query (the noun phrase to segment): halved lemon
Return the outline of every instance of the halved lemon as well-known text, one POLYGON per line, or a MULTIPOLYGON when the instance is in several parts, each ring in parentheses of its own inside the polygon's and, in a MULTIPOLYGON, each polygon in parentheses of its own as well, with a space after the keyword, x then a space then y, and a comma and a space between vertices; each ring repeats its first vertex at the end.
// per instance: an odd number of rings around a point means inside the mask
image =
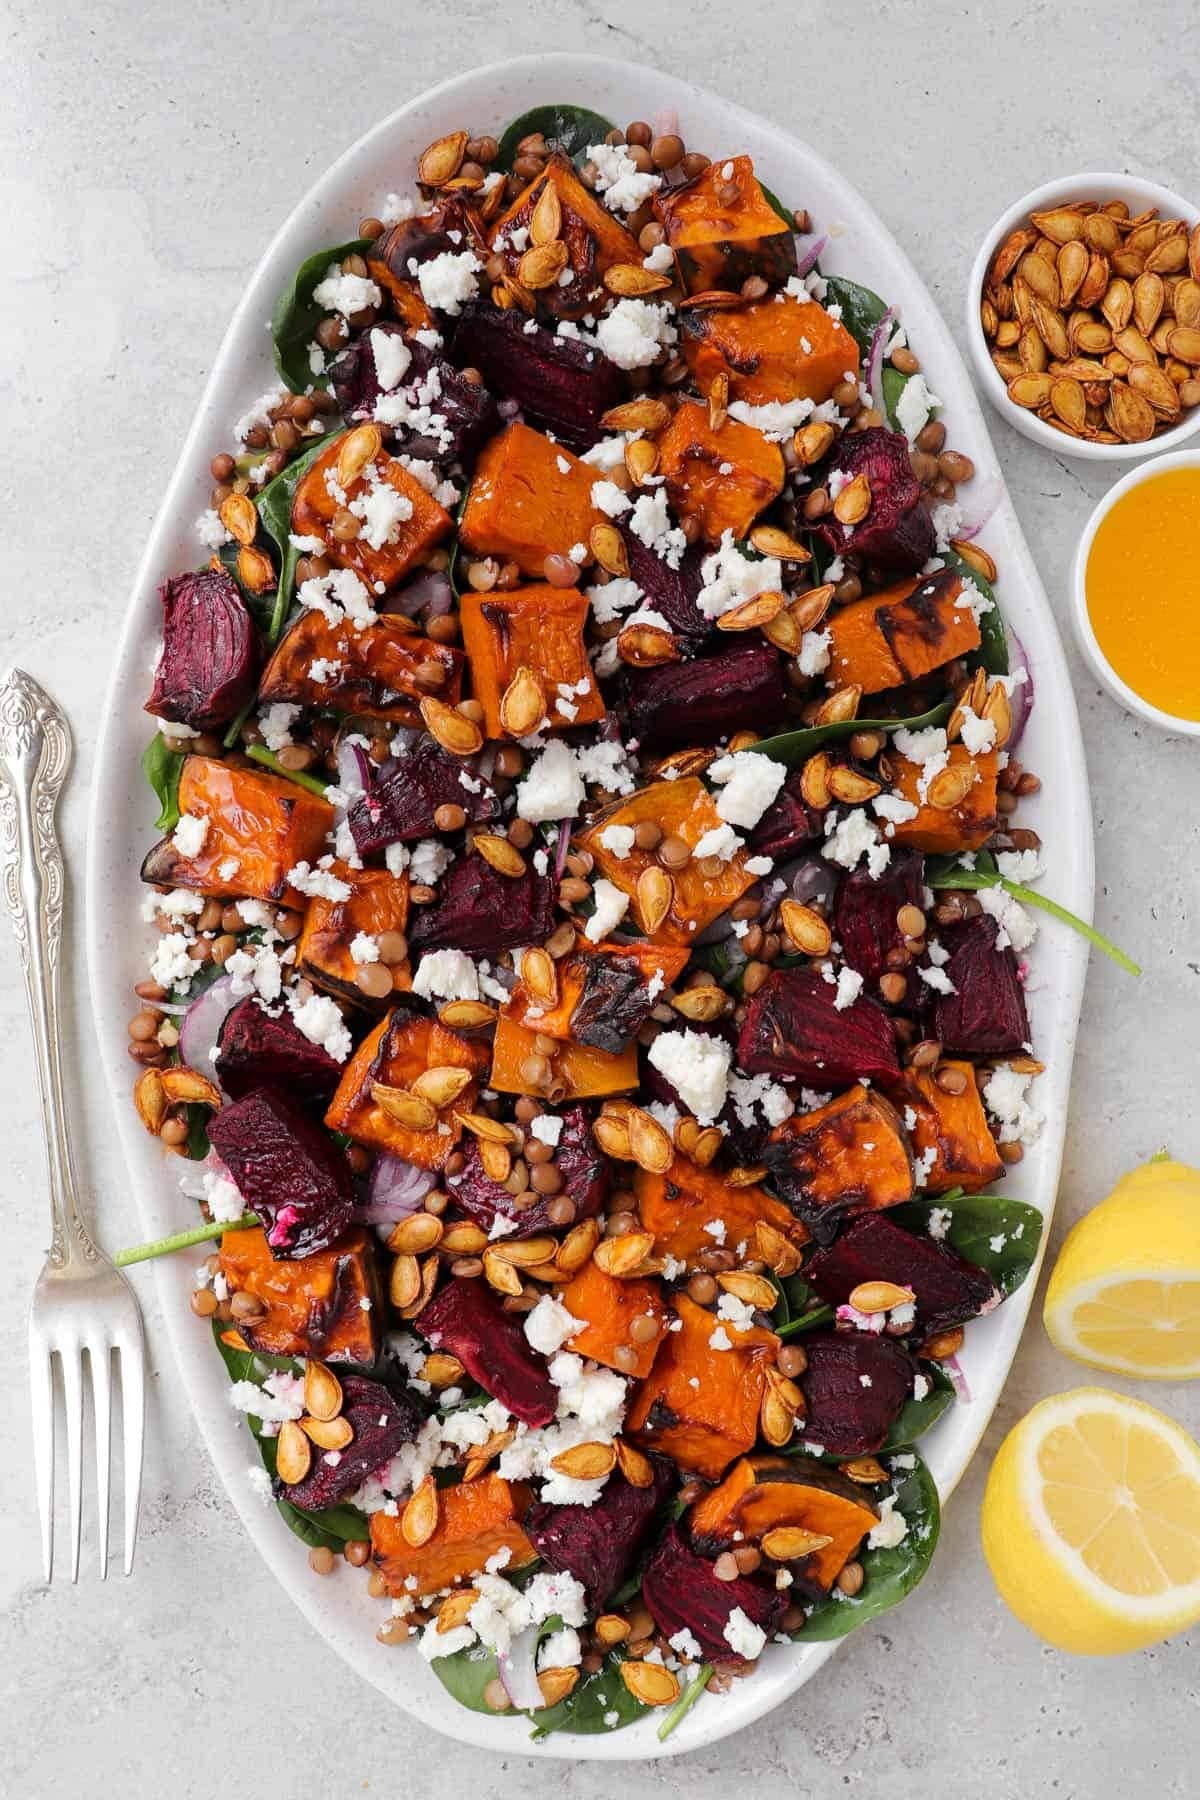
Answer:
POLYGON ((1053 1344, 1065 1354, 1097 1368, 1137 1377, 1178 1380, 1200 1377, 1200 1172, 1163 1156, 1125 1175, 1110 1195, 1075 1226, 1065 1240, 1047 1290, 1043 1320, 1053 1344))
POLYGON ((984 1553, 1000 1593, 1017 1617, 1046 1642, 1079 1655, 1112 1655, 1155 1643, 1200 1621, 1200 1447, 1179 1425, 1145 1403, 1090 1386, 1041 1401, 1006 1437, 990 1471, 980 1520, 984 1553))

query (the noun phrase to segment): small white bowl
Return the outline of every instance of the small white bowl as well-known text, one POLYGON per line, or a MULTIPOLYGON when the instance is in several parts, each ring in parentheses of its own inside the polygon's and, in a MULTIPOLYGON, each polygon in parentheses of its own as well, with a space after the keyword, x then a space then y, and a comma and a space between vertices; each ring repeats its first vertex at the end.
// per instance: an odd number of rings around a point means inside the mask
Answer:
POLYGON ((1117 673, 1104 655, 1093 629, 1087 605, 1086 576, 1088 558, 1099 526, 1115 504, 1130 490, 1168 470, 1181 467, 1200 468, 1200 448, 1151 459, 1128 473, 1112 487, 1096 507, 1086 525, 1075 554, 1072 578, 1072 606, 1076 635, 1085 659, 1098 679, 1118 703, 1159 728, 1177 735, 1200 736, 1200 720, 1184 719, 1158 708, 1134 691, 1117 673))
POLYGON ((1191 409, 1177 426, 1141 443, 1095 444, 1049 426, 1033 412, 1010 401, 1004 381, 993 364, 980 319, 980 305, 986 273, 996 249, 1014 228, 1027 221, 1030 213, 1078 200, 1123 201, 1134 215, 1155 206, 1162 217, 1184 217, 1192 228, 1200 219, 1200 209, 1175 192, 1152 182, 1122 173, 1089 172, 1057 179, 1032 190, 1006 211, 983 240, 972 267, 966 294, 966 335, 979 381, 998 412, 1027 438, 1062 455, 1095 462, 1123 462, 1174 449, 1200 430, 1200 405, 1191 409))

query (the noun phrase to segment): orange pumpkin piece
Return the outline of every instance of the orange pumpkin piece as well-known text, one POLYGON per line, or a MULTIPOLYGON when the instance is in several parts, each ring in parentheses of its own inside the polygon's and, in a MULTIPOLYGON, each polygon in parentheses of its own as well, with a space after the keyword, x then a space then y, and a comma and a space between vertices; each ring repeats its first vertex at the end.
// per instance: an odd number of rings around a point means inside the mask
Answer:
POLYGON ((478 1079, 487 1068, 487 1044, 469 1040, 437 1023, 396 1009, 389 1013, 359 1046, 346 1067, 323 1121, 332 1130, 344 1132, 357 1142, 389 1152, 424 1169, 441 1170, 452 1153, 463 1131, 453 1114, 472 1111, 478 1092, 478 1079), (373 1084, 395 1089, 411 1089, 413 1082, 428 1068, 460 1067, 471 1071, 472 1079, 452 1103, 439 1111, 436 1125, 421 1130, 400 1122, 372 1097, 373 1084))
POLYGON ((767 1533, 783 1528, 797 1528, 832 1539, 826 1547, 791 1565, 801 1582, 827 1591, 880 1516, 864 1491, 839 1472, 805 1456, 789 1458, 758 1454, 739 1460, 720 1483, 694 1503, 687 1518, 695 1548, 712 1555, 734 1542, 758 1544, 767 1533))
POLYGON ((452 518, 398 459, 382 453, 347 488, 331 493, 326 476, 333 477, 335 489, 339 454, 347 434, 341 434, 323 451, 298 483, 293 499, 291 527, 294 535, 321 539, 325 546, 324 557, 337 567, 351 569, 368 588, 372 603, 380 592, 394 588, 452 530, 452 518), (376 548, 368 541, 366 524, 358 537, 344 542, 333 534, 332 523, 336 513, 366 499, 375 487, 392 489, 409 508, 408 515, 394 522, 389 539, 376 548))
POLYGON ((756 429, 726 417, 715 431, 710 423, 708 405, 685 400, 658 438, 659 458, 658 473, 664 477, 670 502, 680 516, 697 519, 705 540, 716 544, 727 530, 737 539, 746 537, 756 517, 779 496, 785 476, 781 450, 756 429))
POLYGON ((478 457, 460 524, 460 541, 473 555, 493 555, 502 561, 515 561, 524 574, 540 578, 549 553, 567 555, 575 545, 587 546, 592 527, 606 518, 591 502, 591 489, 598 473, 560 445, 523 424, 513 424, 489 442, 478 457))
POLYGON ((553 189, 559 202, 560 224, 557 237, 565 247, 572 278, 568 285, 556 280, 532 291, 539 310, 558 318, 577 318, 594 308, 598 311, 608 297, 601 278, 613 264, 641 264, 644 256, 635 239, 599 199, 582 184, 569 158, 555 151, 544 168, 516 198, 491 229, 491 248, 503 257, 506 274, 523 286, 521 263, 530 246, 528 232, 534 210, 548 186, 553 189), (514 234, 523 248, 517 249, 512 242, 514 234))
POLYGON ((639 927, 658 944, 691 944, 699 932, 736 902, 756 879, 745 870, 745 852, 739 851, 713 875, 703 874, 695 858, 671 874, 671 898, 667 913, 654 931, 644 909, 645 889, 639 894, 639 879, 650 866, 662 870, 654 853, 635 846, 621 859, 603 844, 602 835, 611 825, 635 827, 646 820, 659 825, 664 836, 677 835, 692 849, 706 833, 722 825, 715 803, 698 776, 685 776, 673 781, 654 782, 604 812, 577 840, 579 847, 590 853, 600 874, 631 897, 633 914, 639 927))
POLYGON ((971 653, 981 645, 979 626, 970 605, 957 603, 964 594, 964 583, 958 574, 948 569, 903 582, 830 613, 825 622, 830 638, 827 684, 834 689, 856 684, 870 695, 922 678, 951 660, 971 653))
POLYGON ((553 1004, 547 1005, 545 998, 533 995, 523 981, 518 981, 504 1008, 506 1016, 536 1033, 566 1041, 572 1038, 572 1017, 586 987, 589 968, 600 957, 616 958, 636 965, 647 984, 660 977, 660 990, 671 986, 688 962, 690 953, 686 947, 677 948, 642 942, 624 944, 604 939, 594 946, 581 940, 574 951, 554 963, 558 994, 553 1004))
POLYGON ((497 1022, 489 1084, 496 1091, 521 1095, 541 1095, 556 1102, 631 1092, 639 1083, 636 1041, 617 1054, 565 1040, 553 1055, 545 1056, 537 1049, 536 1033, 502 1013, 497 1022), (542 1079, 542 1066, 549 1064, 549 1074, 542 1079))
POLYGON ((650 1375, 636 1389, 626 1423, 627 1429, 645 1449, 659 1451, 687 1470, 716 1481, 732 1459, 750 1449, 756 1440, 767 1367, 773 1363, 780 1341, 774 1334, 754 1325, 743 1332, 680 1294, 674 1302, 681 1329, 667 1332, 650 1375), (729 1348, 717 1348, 710 1340, 727 1340, 729 1348))
POLYGON ((641 1226, 654 1235, 654 1255, 682 1260, 689 1270, 700 1268, 702 1255, 720 1242, 740 1256, 754 1256, 754 1227, 760 1220, 799 1247, 808 1241, 808 1232, 788 1208, 758 1185, 732 1186, 721 1172, 678 1155, 664 1175, 636 1169, 633 1183, 641 1226))
POLYGON ((792 1203, 815 1212, 829 1206, 851 1212, 884 1209, 912 1198, 913 1172, 908 1146, 896 1110, 883 1096, 859 1083, 821 1108, 788 1119, 772 1131, 771 1143, 786 1145, 789 1153, 788 1195, 792 1203))
POLYGON ((834 388, 858 367, 859 353, 853 337, 819 305, 789 295, 758 301, 737 309, 695 308, 681 312, 681 348, 701 392, 707 395, 716 376, 728 375, 730 398, 756 405, 806 398, 818 403, 828 400, 834 388))
POLYGON ((916 815, 896 825, 890 842, 932 854, 946 854, 980 849, 1001 825, 996 803, 997 794, 998 756, 994 750, 973 757, 961 742, 949 746, 948 771, 963 771, 963 782, 974 777, 950 806, 935 804, 928 791, 940 797, 941 785, 932 788, 923 765, 905 758, 892 749, 888 750, 893 792, 918 808, 916 815))
POLYGON ((415 281, 401 279, 395 275, 386 262, 373 256, 367 258, 368 275, 389 295, 395 317, 403 323, 408 334, 424 329, 436 329, 434 316, 425 302, 415 281))
POLYGON ((369 1517, 373 1560, 392 1595, 421 1600, 459 1584, 482 1572, 490 1559, 506 1548, 511 1553, 505 1569, 515 1570, 534 1560, 537 1554, 520 1526, 526 1491, 494 1474, 438 1489, 438 1523, 431 1537, 417 1549, 407 1543, 402 1530, 403 1505, 396 1516, 378 1510, 369 1517))
POLYGON ((315 984, 343 998, 364 1006, 372 1003, 355 978, 362 967, 377 965, 359 963, 351 953, 351 945, 360 933, 373 938, 385 932, 403 933, 407 922, 409 881, 405 873, 395 877, 385 869, 354 869, 348 864, 335 860, 329 872, 351 889, 349 899, 334 901, 318 895, 309 897, 297 950, 297 969, 315 984))
MULTIPOLYGON (((738 289, 747 278, 757 274, 774 286, 782 285, 796 270, 797 262, 792 225, 771 205, 755 176, 751 157, 741 155, 714 161, 691 181, 676 187, 659 189, 652 202, 653 210, 674 252, 688 292, 738 289)), ((846 367, 857 367, 857 355, 846 367)))
POLYGON ((233 1323, 251 1349, 278 1356, 313 1356, 329 1361, 371 1365, 377 1359, 382 1305, 374 1238, 365 1227, 355 1227, 330 1247, 298 1260, 275 1259, 261 1227, 225 1232, 220 1240, 219 1267, 232 1293, 249 1293, 266 1309, 259 1317, 233 1323))
POLYGON ((482 594, 465 589, 459 606, 464 645, 470 662, 474 696, 483 707, 487 737, 526 736, 535 729, 563 730, 596 722, 605 715, 605 703, 593 675, 583 636, 590 603, 575 589, 556 588, 548 584, 482 594), (501 702, 520 668, 531 670, 542 690, 544 718, 507 732, 501 717, 501 702))
POLYGON ((907 1128, 915 1153, 922 1158, 933 1152, 932 1165, 925 1164, 922 1185, 927 1193, 940 1194, 959 1187, 969 1192, 979 1192, 1004 1174, 1005 1165, 1000 1157, 982 1105, 974 1067, 970 1062, 943 1058, 938 1069, 958 1072, 967 1084, 959 1094, 946 1092, 931 1074, 909 1069, 903 1087, 894 1093, 898 1107, 911 1109, 913 1117, 907 1128))
POLYGON ((328 802, 280 776, 248 766, 240 767, 215 758, 190 755, 183 760, 177 801, 181 817, 202 818, 207 825, 199 851, 185 857, 170 835, 153 847, 142 864, 142 879, 157 885, 194 889, 219 898, 249 897, 303 910, 305 899, 289 884, 288 873, 302 862, 314 863, 325 853, 327 836, 333 827, 333 808, 328 802))
POLYGON ((671 1315, 662 1299, 657 1282, 638 1279, 619 1279, 607 1274, 590 1260, 558 1296, 568 1313, 584 1325, 566 1344, 570 1351, 642 1380, 649 1375, 662 1338, 668 1333, 671 1315), (636 1336, 631 1329, 639 1321, 636 1336))
POLYGON ((419 701, 430 693, 451 706, 461 699, 463 652, 417 634, 407 620, 386 614, 360 630, 343 621, 334 626, 319 609, 307 609, 297 617, 274 651, 260 684, 260 703, 280 702, 372 717, 409 725, 420 725, 419 701))

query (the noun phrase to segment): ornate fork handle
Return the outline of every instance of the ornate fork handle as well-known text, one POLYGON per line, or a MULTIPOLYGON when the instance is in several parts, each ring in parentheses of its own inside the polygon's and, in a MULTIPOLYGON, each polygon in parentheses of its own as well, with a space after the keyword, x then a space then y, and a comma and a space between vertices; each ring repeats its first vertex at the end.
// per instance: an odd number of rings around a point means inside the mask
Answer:
POLYGON ((0 880, 22 960, 32 1028, 52 1205, 51 1265, 62 1270, 74 1263, 93 1265, 100 1256, 80 1213, 68 1135, 60 1053, 59 1006, 59 969, 65 898, 65 869, 55 823, 56 806, 70 765, 72 746, 66 719, 52 698, 27 674, 12 667, 0 679, 0 880))

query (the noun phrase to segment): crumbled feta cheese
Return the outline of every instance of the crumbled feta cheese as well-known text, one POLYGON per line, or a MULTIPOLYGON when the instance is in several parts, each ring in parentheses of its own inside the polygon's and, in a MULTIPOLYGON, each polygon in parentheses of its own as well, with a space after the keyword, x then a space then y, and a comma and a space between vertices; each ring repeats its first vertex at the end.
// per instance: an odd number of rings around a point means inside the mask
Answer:
MULTIPOLYGON (((828 823, 834 826, 822 849, 822 856, 849 870, 855 868, 864 856, 868 857, 880 847, 877 831, 864 810, 852 809, 835 823, 831 815, 828 823)), ((875 873, 868 859, 868 868, 875 873)))
POLYGON ((609 210, 632 214, 662 185, 661 175, 639 172, 636 162, 628 155, 625 143, 614 145, 602 143, 588 146, 586 156, 596 170, 595 190, 602 195, 609 210))
POLYGON ((1028 1146, 1038 1137, 1045 1118, 1029 1104, 1025 1097, 1027 1089, 1034 1078, 1032 1074, 1019 1073, 1007 1065, 999 1065, 984 1085, 983 1096, 987 1110, 999 1121, 998 1139, 1001 1143, 1017 1141, 1028 1146))
POLYGON ((304 997, 297 987, 288 991, 287 1000, 293 1021, 305 1037, 324 1048, 334 1061, 341 1063, 347 1060, 352 1048, 352 1039, 336 1004, 330 997, 310 992, 304 997))
POLYGON ((847 966, 843 966, 838 971, 834 1004, 836 1010, 843 1011, 851 1007, 858 998, 863 986, 863 975, 847 966))
POLYGON ((1037 935, 1038 927, 1028 911, 1001 886, 984 887, 976 892, 983 911, 995 919, 1000 929, 996 941, 998 950, 1011 946, 1015 951, 1022 952, 1032 944, 1037 935))
POLYGON ((636 835, 634 828, 613 824, 604 828, 599 834, 598 842, 618 860, 626 860, 634 847, 636 835))
POLYGON ((447 1000, 479 998, 479 978, 474 962, 461 950, 451 948, 431 951, 422 955, 413 979, 412 992, 422 998, 447 1000))
POLYGON ((933 410, 941 405, 941 401, 931 392, 922 373, 918 372, 908 377, 903 386, 894 410, 896 421, 911 446, 927 422, 933 410))
POLYGON ((640 494, 629 517, 629 528, 640 541, 671 568, 678 568, 688 544, 681 529, 671 524, 665 488, 657 488, 652 491, 640 494))
POLYGON ((767 1641, 765 1631, 751 1620, 741 1607, 732 1610, 724 1626, 722 1635, 734 1654, 752 1662, 761 1655, 767 1641))
POLYGON ((349 504, 349 511, 363 522, 360 540, 376 551, 399 540, 401 526, 413 517, 413 502, 379 474, 373 466, 367 470, 367 487, 349 504))
POLYGON ((346 318, 382 305, 382 294, 377 284, 368 277, 342 273, 334 262, 324 278, 313 290, 313 301, 323 311, 337 313, 346 318))
POLYGON ((351 896, 352 890, 348 884, 333 874, 327 865, 332 859, 326 858, 313 869, 306 860, 299 862, 287 872, 287 882, 299 892, 312 897, 319 897, 336 902, 347 901, 351 896))
POLYGON ((603 877, 593 884, 594 910, 584 928, 585 935, 590 942, 597 943, 607 936, 625 916, 630 904, 630 896, 603 877))
POLYGON ((693 857, 697 860, 708 857, 716 857, 725 862, 729 861, 742 846, 743 841, 729 825, 724 823, 704 833, 694 846, 693 857))
POLYGON ((552 1147, 556 1147, 560 1141, 563 1125, 562 1117, 555 1114, 545 1113, 536 1116, 531 1122, 528 1129, 537 1140, 552 1147))
POLYGON ((370 333, 370 345, 377 385, 381 391, 389 391, 397 387, 408 372, 412 359, 412 353, 401 332, 373 329, 370 333))
POLYGON ((741 750, 714 760, 707 771, 709 778, 723 787, 716 803, 717 816, 728 823, 751 831, 774 801, 786 778, 786 766, 752 750, 741 750))
POLYGON ((889 1549, 897 1547, 907 1536, 908 1522, 904 1514, 897 1510, 896 1495, 888 1495, 879 1504, 880 1519, 868 1534, 867 1543, 869 1549, 889 1549))
POLYGON ((410 853, 408 867, 411 882, 417 885, 434 886, 453 860, 452 851, 437 839, 420 840, 410 853))
POLYGON ((583 1329, 583 1321, 572 1316, 565 1306, 548 1294, 544 1294, 524 1319, 524 1334, 531 1347, 547 1357, 553 1356, 578 1332, 583 1329))
POLYGON ((936 967, 920 967, 917 972, 920 978, 925 983, 935 992, 945 995, 957 992, 953 984, 942 968, 936 967))
POLYGON ((516 815, 534 824, 574 817, 585 799, 584 783, 571 748, 559 739, 554 739, 543 749, 517 787, 516 815))
POLYGON ((431 309, 443 311, 453 318, 461 312, 463 304, 474 297, 478 288, 477 278, 482 266, 470 251, 458 253, 445 252, 421 264, 417 276, 422 296, 431 309))
POLYGON ((701 564, 702 585, 695 602, 705 617, 715 620, 743 601, 763 592, 774 592, 782 588, 782 566, 779 560, 771 557, 751 558, 744 555, 734 542, 732 531, 728 530, 723 533, 719 546, 701 564))
POLYGON ((377 938, 360 930, 352 940, 349 947, 352 960, 356 965, 364 966, 380 961, 380 952, 377 938))
POLYGON ((633 503, 628 494, 615 483, 607 480, 600 480, 593 483, 590 496, 592 505, 611 518, 616 518, 630 509, 633 503))
POLYGON ((208 835, 209 821, 206 816, 184 813, 179 820, 171 840, 173 846, 180 856, 186 859, 195 858, 200 852, 208 835))
POLYGON ((623 369, 632 370, 650 366, 657 360, 662 350, 675 344, 678 337, 668 306, 634 298, 621 299, 596 326, 596 342, 607 359, 623 369))
POLYGON ((797 660, 799 670, 803 675, 814 676, 819 674, 829 667, 832 635, 828 629, 821 631, 808 631, 803 634, 797 660))
POLYGON ((633 580, 626 578, 616 578, 605 583, 590 587, 584 591, 591 607, 593 621, 598 624, 610 623, 640 603, 644 597, 642 591, 633 580))
POLYGON ((352 569, 336 569, 323 576, 313 577, 301 584, 297 591, 297 598, 302 607, 320 611, 330 624, 336 627, 346 621, 355 629, 362 629, 376 621, 378 616, 372 604, 370 592, 352 569))
POLYGON ((194 524, 197 535, 204 546, 213 551, 219 550, 223 545, 231 540, 231 535, 221 522, 217 510, 210 508, 201 513, 194 524))
POLYGON ((720 1039, 707 1037, 689 1029, 678 1031, 665 1031, 656 1036, 647 1052, 650 1063, 658 1070, 678 1093, 684 1104, 704 1126, 713 1123, 724 1105, 732 1056, 732 1049, 720 1039))
POLYGON ((772 401, 756 405, 740 400, 732 401, 727 410, 731 418, 758 431, 770 441, 781 442, 791 438, 799 428, 812 418, 816 409, 811 399, 798 398, 786 401, 772 401))

